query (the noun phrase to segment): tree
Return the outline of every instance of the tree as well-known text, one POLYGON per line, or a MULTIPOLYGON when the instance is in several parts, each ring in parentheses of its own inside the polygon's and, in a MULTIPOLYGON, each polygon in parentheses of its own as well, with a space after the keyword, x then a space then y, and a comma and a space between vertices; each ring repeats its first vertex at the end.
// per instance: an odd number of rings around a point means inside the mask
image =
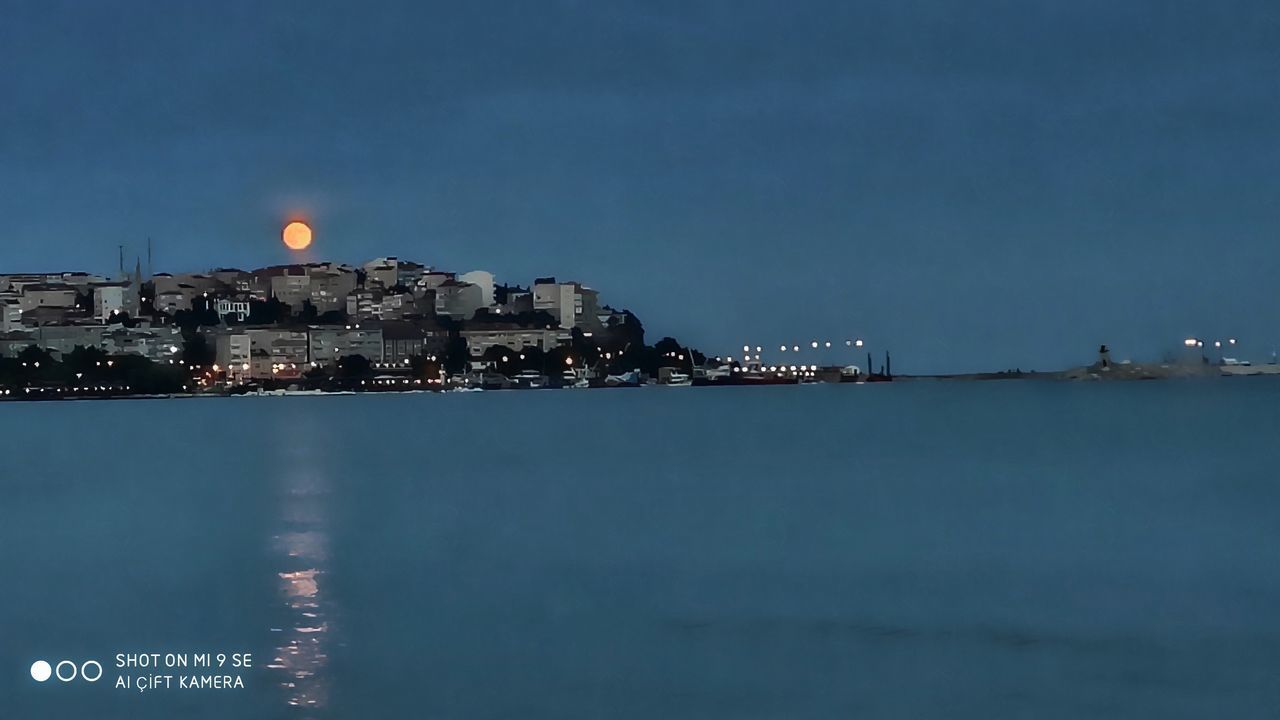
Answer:
POLYGON ((601 355, 600 347, 594 337, 588 338, 580 328, 576 327, 571 330, 571 346, 575 362, 579 362, 585 367, 594 367, 600 359, 601 355))
POLYGON ((540 373, 544 372, 545 358, 545 353, 539 348, 535 346, 520 348, 515 357, 515 362, 518 370, 535 370, 540 373))
POLYGON ((692 373, 694 362, 693 351, 681 345, 676 339, 669 337, 664 337, 645 353, 643 369, 647 374, 656 375, 660 367, 672 367, 684 372, 692 373))
POLYGON ((130 354, 112 357, 113 365, 111 375, 117 382, 121 382, 131 387, 132 392, 143 394, 162 394, 180 392, 184 389, 188 380, 185 369, 178 365, 158 364, 142 356, 130 354))
POLYGON ((205 335, 198 333, 184 334, 185 338, 181 360, 191 366, 202 367, 207 367, 214 364, 216 357, 215 349, 209 343, 205 335))
POLYGON ((413 355, 410 359, 411 376, 426 381, 432 381, 440 378, 441 365, 438 360, 434 360, 422 355, 413 355))
POLYGON ((558 377, 567 370, 571 370, 583 366, 581 357, 576 354, 571 346, 566 345, 553 348, 545 353, 542 370, 547 376, 558 377))
POLYGON ((34 382, 49 383, 59 381, 64 373, 60 364, 54 358, 51 352, 35 345, 30 345, 19 352, 16 358, 18 366, 16 369, 18 382, 22 384, 28 384, 34 382))
POLYGON ((254 300, 250 301, 250 312, 247 320, 248 324, 263 325, 273 325, 285 323, 292 317, 291 307, 274 297, 272 297, 265 301, 254 300))
POLYGON ((85 378, 95 380, 107 377, 111 366, 108 365, 109 357, 105 351, 96 347, 77 346, 63 357, 63 363, 69 373, 81 375, 85 378))
POLYGON ((319 382, 326 380, 330 378, 330 374, 327 368, 317 365, 308 369, 303 373, 303 377, 310 381, 319 382))
POLYGON ((340 358, 337 364, 336 376, 345 379, 360 379, 374 377, 374 372, 371 363, 365 356, 356 354, 358 355, 348 355, 340 358))
POLYGON ((109 325, 114 325, 118 324, 130 328, 136 327, 138 323, 128 313, 116 311, 109 316, 105 322, 109 325))
POLYGON ((220 317, 217 312, 213 301, 205 297, 197 297, 192 302, 192 308, 188 310, 178 310, 173 314, 174 324, 181 328, 185 332, 194 330, 202 326, 212 327, 220 324, 220 317))
POLYGON ((514 374, 520 367, 519 354, 510 348, 502 345, 494 345, 485 350, 482 356, 483 360, 493 365, 497 372, 508 375, 514 374))
POLYGON ((447 373, 452 374, 464 373, 468 368, 470 357, 466 340, 459 335, 451 334, 446 343, 441 356, 443 365, 447 373))

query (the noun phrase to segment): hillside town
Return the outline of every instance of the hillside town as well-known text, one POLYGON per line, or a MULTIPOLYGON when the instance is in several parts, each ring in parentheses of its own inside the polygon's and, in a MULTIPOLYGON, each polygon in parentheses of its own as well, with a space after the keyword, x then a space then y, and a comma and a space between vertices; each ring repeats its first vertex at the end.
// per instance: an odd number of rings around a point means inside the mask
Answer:
POLYGON ((357 266, 327 262, 280 265, 250 270, 220 268, 200 273, 143 272, 141 261, 111 277, 80 272, 0 275, 0 397, 34 399, 44 397, 261 391, 298 392, 620 386, 645 383, 692 384, 693 377, 730 377, 744 368, 735 362, 709 358, 669 337, 647 346, 641 321, 629 312, 601 303, 598 292, 582 283, 541 276, 525 286, 501 284, 486 270, 456 274, 397 257, 381 257, 357 266))

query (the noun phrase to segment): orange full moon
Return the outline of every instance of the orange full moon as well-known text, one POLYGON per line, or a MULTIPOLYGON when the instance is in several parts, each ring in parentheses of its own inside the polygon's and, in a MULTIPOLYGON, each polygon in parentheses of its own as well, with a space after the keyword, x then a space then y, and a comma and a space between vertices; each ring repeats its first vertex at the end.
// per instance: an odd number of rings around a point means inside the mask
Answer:
POLYGON ((312 239, 312 230, 305 222, 295 221, 286 225, 283 230, 282 236, 284 244, 292 250, 303 250, 310 246, 312 239))

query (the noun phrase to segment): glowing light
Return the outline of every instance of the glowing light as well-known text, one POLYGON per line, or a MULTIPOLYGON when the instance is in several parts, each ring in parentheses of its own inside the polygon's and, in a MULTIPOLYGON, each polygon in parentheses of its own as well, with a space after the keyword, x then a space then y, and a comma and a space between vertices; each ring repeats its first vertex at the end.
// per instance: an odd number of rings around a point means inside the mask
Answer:
POLYGON ((310 246, 312 242, 312 230, 306 223, 298 221, 294 221, 285 226, 283 230, 282 236, 284 244, 291 249, 296 251, 303 250, 310 246))

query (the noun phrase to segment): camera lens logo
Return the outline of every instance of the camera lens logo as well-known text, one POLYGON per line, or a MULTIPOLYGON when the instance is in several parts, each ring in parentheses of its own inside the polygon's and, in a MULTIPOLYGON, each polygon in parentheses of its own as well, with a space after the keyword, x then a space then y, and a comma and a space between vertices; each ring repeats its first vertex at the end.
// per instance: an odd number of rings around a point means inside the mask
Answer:
POLYGON ((62 682, 71 682, 78 677, 90 683, 96 682, 102 677, 103 671, 102 666, 95 660, 86 661, 78 665, 74 662, 69 660, 60 660, 56 666, 51 666, 49 662, 42 660, 32 663, 30 673, 33 679, 42 683, 48 681, 51 677, 55 677, 62 682))

